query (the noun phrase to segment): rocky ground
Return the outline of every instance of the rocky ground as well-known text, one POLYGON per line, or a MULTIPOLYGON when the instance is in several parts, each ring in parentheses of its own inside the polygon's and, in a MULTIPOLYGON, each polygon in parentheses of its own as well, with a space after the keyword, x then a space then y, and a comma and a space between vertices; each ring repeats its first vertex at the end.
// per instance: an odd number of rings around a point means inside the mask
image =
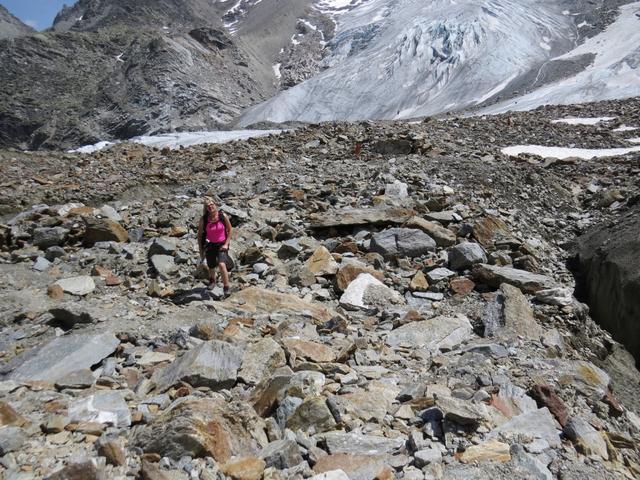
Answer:
POLYGON ((574 107, 552 107, 496 117, 431 119, 420 123, 324 124, 253 140, 177 150, 160 150, 125 144, 94 154, 1 152, 3 214, 0 289, 0 467, 5 478, 281 479, 296 478, 336 479, 637 478, 640 474, 640 377, 631 356, 590 318, 588 306, 573 298, 574 279, 566 264, 578 235, 629 216, 640 198, 639 154, 588 160, 503 156, 502 146, 526 144, 598 148, 629 146, 637 131, 612 131, 622 125, 640 127, 639 99, 574 107), (197 257, 196 228, 204 194, 215 195, 234 222, 232 295, 206 285, 197 257), (612 122, 581 126, 550 123, 565 116, 616 117, 612 122))

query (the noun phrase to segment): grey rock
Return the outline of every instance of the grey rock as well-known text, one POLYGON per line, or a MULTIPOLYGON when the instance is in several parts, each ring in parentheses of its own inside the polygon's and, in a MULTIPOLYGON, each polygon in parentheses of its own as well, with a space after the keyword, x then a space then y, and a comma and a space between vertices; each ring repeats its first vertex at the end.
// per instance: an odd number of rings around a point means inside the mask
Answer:
POLYGON ((51 262, 57 258, 60 258, 64 256, 66 252, 65 252, 64 248, 63 248, 59 246, 53 246, 48 248, 47 248, 45 252, 45 258, 51 262))
POLYGON ((481 281, 491 286, 498 287, 501 283, 506 283, 517 287, 525 293, 534 293, 540 290, 551 288, 555 286, 555 281, 551 278, 547 276, 533 273, 515 268, 484 264, 476 264, 473 270, 474 276, 481 281))
POLYGON ((370 250, 379 253, 384 256, 399 256, 416 257, 436 249, 436 242, 428 235, 421 230, 417 229, 399 228, 389 228, 373 235, 370 245, 370 250))
POLYGON ((441 451, 437 448, 429 448, 421 450, 414 452, 415 463, 418 468, 421 468, 427 465, 440 462, 442 459, 442 455, 441 451))
POLYGON ((116 209, 109 205, 103 205, 99 210, 99 215, 103 216, 109 219, 117 222, 121 222, 123 219, 121 215, 116 211, 116 209))
POLYGON ((483 318, 483 322, 485 326, 485 337, 493 337, 512 340, 519 336, 530 340, 539 341, 544 331, 534 317, 532 308, 528 300, 519 289, 504 282, 500 287, 499 292, 495 300, 487 304, 483 318))
POLYGON ((343 470, 339 469, 337 470, 333 470, 329 471, 316 475, 312 476, 309 480, 350 480, 350 478, 343 470))
POLYGON ((161 237, 153 240, 149 248, 148 254, 150 258, 156 255, 168 255, 173 256, 177 250, 177 246, 175 240, 167 238, 161 237))
POLYGON ((32 267, 35 270, 41 272, 45 271, 49 268, 50 268, 52 264, 50 261, 43 257, 39 256, 34 263, 32 267))
POLYGON ((270 443, 259 452, 258 456, 263 459, 268 467, 274 467, 280 470, 293 467, 299 464, 303 461, 297 444, 294 440, 284 439, 270 443))
POLYGON ((458 220, 459 218, 454 212, 448 211, 442 211, 440 212, 429 212, 424 215, 427 220, 433 221, 437 221, 445 225, 449 225, 448 224, 458 220))
POLYGON ((564 432, 568 438, 572 440, 580 452, 588 456, 595 455, 600 457, 605 460, 609 459, 607 444, 602 434, 594 428, 582 418, 574 416, 570 418, 564 428, 564 432))
POLYGON ((153 266, 158 273, 162 278, 166 278, 170 277, 174 275, 178 272, 178 266, 176 265, 174 257, 169 255, 158 255, 160 254, 151 256, 151 262, 153 266))
POLYGON ((131 417, 129 408, 121 393, 116 391, 108 391, 106 392, 100 392, 85 398, 80 399, 71 403, 68 410, 69 417, 72 422, 93 422, 109 424, 115 427, 127 427, 131 425, 131 417))
POLYGON ((395 347, 401 346, 415 348, 424 348, 432 352, 436 352, 439 350, 447 351, 453 349, 471 338, 473 334, 473 330, 468 318, 463 315, 452 317, 439 316, 424 321, 409 323, 398 328, 389 333, 385 341, 388 346, 395 347))
POLYGON ((520 469, 526 472, 535 480, 553 480, 554 477, 547 467, 539 460, 534 456, 527 453, 521 444, 513 444, 510 449, 510 453, 512 458, 512 462, 520 469))
POLYGON ((567 288, 553 288, 549 289, 539 290, 535 295, 536 300, 542 303, 559 306, 567 306, 573 304, 573 295, 571 290, 567 288))
POLYGON ((443 267, 439 267, 431 270, 425 274, 427 278, 431 284, 434 284, 452 277, 457 274, 453 271, 443 267))
POLYGON ((508 440, 523 437, 533 440, 540 439, 546 440, 551 447, 560 447, 561 443, 558 430, 556 428, 555 421, 548 408, 544 407, 535 411, 524 413, 513 418, 490 432, 488 438, 496 438, 508 440))
POLYGON ((45 345, 29 351, 17 357, 1 368, 5 379, 20 381, 40 380, 44 381, 55 382, 70 373, 79 369, 88 368, 98 363, 115 351, 119 341, 111 332, 95 335, 70 335, 57 338, 45 345))
MULTIPOLYGON (((439 396, 436 400, 437 407, 432 410, 440 410, 445 418, 461 425, 477 425, 483 421, 487 420, 489 416, 488 410, 484 404, 476 404, 469 401, 447 396, 439 396)), ((439 415, 437 411, 431 412, 427 411, 422 414, 424 419, 428 421, 431 414, 437 419, 439 415)))
POLYGON ((238 373, 238 378, 249 384, 256 384, 264 378, 268 377, 279 367, 285 365, 286 360, 284 351, 277 342, 270 338, 264 338, 250 345, 246 348, 240 369, 238 373))
POLYGON ((404 199, 408 198, 408 184, 396 180, 392 183, 386 184, 385 189, 385 195, 391 197, 400 199, 404 199))
POLYGON ((221 389, 233 386, 236 382, 238 370, 241 366, 243 353, 242 349, 225 342, 213 340, 200 345, 187 352, 182 356, 153 377, 158 387, 162 391, 166 390, 180 381, 184 381, 195 387, 205 386, 214 389, 221 389))
POLYGON ((91 276, 84 275, 57 280, 55 284, 60 286, 64 292, 79 296, 84 296, 94 291, 96 287, 94 280, 91 276))
POLYGON ((392 453, 402 448, 406 442, 404 437, 391 438, 373 435, 365 435, 354 433, 346 433, 345 432, 327 432, 318 436, 323 439, 330 454, 343 453, 374 455, 392 453))
POLYGON ((303 400, 297 397, 287 396, 280 403, 276 411, 276 416, 275 416, 277 423, 283 431, 286 426, 288 420, 294 413, 298 407, 302 404, 303 400))
POLYGON ((287 240, 282 243, 277 252, 278 258, 285 260, 294 258, 298 256, 302 252, 302 248, 299 243, 298 239, 290 239, 292 240, 287 240))
POLYGON ((306 399, 298 406, 296 410, 286 423, 287 428, 296 431, 301 431, 315 433, 327 431, 335 428, 336 422, 330 410, 324 397, 312 397, 306 399))
POLYGON ((62 227, 43 227, 34 229, 33 241, 32 244, 44 250, 52 246, 59 246, 64 244, 69 234, 69 230, 62 227))
POLYGON ((8 426, 0 429, 0 456, 3 456, 11 452, 17 451, 21 448, 28 438, 27 433, 22 428, 13 426, 8 426))
POLYGON ((400 304, 404 303, 403 297, 394 290, 388 287, 372 275, 367 273, 360 273, 357 278, 350 283, 340 298, 340 305, 347 309, 352 309, 380 307, 385 307, 391 304, 400 304))
POLYGON ((55 382, 57 389, 73 388, 90 388, 95 382, 95 378, 92 371, 89 369, 81 369, 69 373, 55 382))
POLYGON ((487 257, 482 247, 478 243, 468 242, 463 242, 453 247, 448 251, 450 267, 454 270, 463 270, 468 268, 477 263, 487 263, 487 257))

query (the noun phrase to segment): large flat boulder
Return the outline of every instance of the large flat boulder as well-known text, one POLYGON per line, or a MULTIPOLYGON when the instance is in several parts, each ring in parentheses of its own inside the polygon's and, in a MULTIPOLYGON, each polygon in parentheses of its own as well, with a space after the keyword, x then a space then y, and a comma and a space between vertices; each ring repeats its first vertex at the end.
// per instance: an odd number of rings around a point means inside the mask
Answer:
POLYGON ((238 371, 241 366, 243 357, 243 349, 225 342, 213 340, 204 343, 192 349, 154 376, 155 383, 160 390, 165 390, 182 381, 186 382, 195 387, 205 386, 214 389, 221 389, 233 386, 237 379, 238 371))
POLYGON ((404 208, 372 208, 370 209, 345 209, 336 211, 324 212, 320 214, 312 214, 309 218, 311 228, 349 227, 353 226, 402 224, 408 220, 415 214, 415 210, 404 208))
POLYGON ((46 344, 29 351, 17 357, 1 368, 0 373, 3 380, 28 381, 41 381, 54 382, 68 375, 69 373, 95 365, 114 352, 120 342, 111 332, 95 335, 86 334, 80 335, 70 335, 57 338, 46 344))
POLYGON ((517 287, 525 293, 534 293, 540 290, 555 287, 555 282, 552 278, 547 276, 509 267, 505 267, 486 264, 476 264, 473 269, 474 276, 482 282, 494 287, 499 287, 503 282, 517 287))
POLYGON ((473 337, 473 330, 468 318, 463 315, 458 315, 454 317, 439 316, 423 321, 408 323, 392 331, 387 335, 386 344, 392 347, 424 348, 430 351, 435 352, 442 350, 450 350, 473 337))
POLYGON ((397 256, 416 257, 436 249, 436 243, 431 237, 419 229, 403 228, 390 228, 374 234, 371 240, 370 247, 371 251, 379 253, 384 256, 397 256))
POLYGON ((221 304, 222 307, 228 307, 251 314, 260 313, 284 313, 307 316, 319 321, 326 322, 335 316, 337 313, 315 302, 308 302, 294 295, 281 293, 257 287, 249 287, 233 294, 226 301, 221 304))

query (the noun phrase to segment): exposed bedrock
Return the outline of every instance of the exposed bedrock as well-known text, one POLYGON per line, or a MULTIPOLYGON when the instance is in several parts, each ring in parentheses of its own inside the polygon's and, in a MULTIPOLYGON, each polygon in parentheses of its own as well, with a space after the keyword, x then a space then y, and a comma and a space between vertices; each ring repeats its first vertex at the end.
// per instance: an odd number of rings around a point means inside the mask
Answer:
POLYGON ((640 359, 640 205, 628 213, 617 221, 597 227, 578 238, 575 248, 575 254, 571 260, 570 265, 576 276, 577 283, 576 296, 590 306, 592 316, 597 322, 611 333, 615 339, 623 343, 634 356, 637 364, 640 359))

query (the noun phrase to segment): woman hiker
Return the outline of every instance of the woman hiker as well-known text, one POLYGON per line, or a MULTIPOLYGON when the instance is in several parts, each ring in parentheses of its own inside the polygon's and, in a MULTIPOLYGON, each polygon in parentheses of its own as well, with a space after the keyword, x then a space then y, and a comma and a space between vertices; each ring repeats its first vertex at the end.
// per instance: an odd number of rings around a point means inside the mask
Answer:
POLYGON ((198 228, 198 237, 200 260, 204 263, 205 258, 209 270, 210 282, 211 280, 210 288, 214 288, 216 281, 215 267, 217 266, 220 270, 222 278, 224 295, 227 296, 229 292, 229 276, 226 264, 230 239, 232 234, 232 226, 227 216, 222 212, 218 208, 214 201, 209 197, 205 197, 204 202, 203 215, 200 220, 198 228))

